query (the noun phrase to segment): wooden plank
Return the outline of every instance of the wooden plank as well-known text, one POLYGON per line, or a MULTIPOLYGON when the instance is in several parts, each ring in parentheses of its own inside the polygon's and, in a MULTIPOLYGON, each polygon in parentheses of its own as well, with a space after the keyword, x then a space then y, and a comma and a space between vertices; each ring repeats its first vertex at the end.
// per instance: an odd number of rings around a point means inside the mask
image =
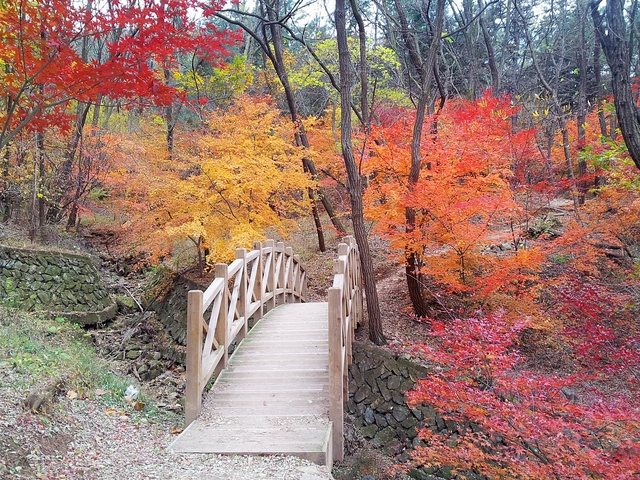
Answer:
POLYGON ((295 455, 322 464, 327 464, 333 461, 331 439, 332 427, 329 421, 329 397, 327 304, 296 304, 289 303, 270 311, 249 333, 229 359, 228 367, 220 373, 214 386, 205 398, 201 416, 182 433, 170 447, 171 451, 229 454, 250 454, 254 455, 275 454, 295 455))
POLYGON ((200 412, 201 406, 202 390, 200 381, 202 372, 202 354, 201 350, 203 341, 202 321, 203 311, 202 303, 203 299, 203 291, 188 291, 188 298, 187 325, 187 349, 186 368, 190 375, 187 377, 186 386, 185 413, 185 425, 187 426, 192 423, 196 419, 200 412))

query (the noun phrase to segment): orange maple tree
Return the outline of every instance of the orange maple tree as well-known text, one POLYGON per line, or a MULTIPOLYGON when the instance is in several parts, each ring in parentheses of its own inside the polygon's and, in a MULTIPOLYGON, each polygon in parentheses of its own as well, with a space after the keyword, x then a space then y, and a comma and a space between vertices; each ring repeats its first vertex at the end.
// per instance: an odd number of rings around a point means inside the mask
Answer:
POLYGON ((417 184, 410 190, 406 181, 410 167, 410 136, 411 114, 397 108, 380 114, 381 124, 372 128, 370 137, 377 141, 366 143, 363 172, 371 178, 371 187, 366 191, 367 213, 376 223, 376 230, 391 240, 393 247, 399 256, 414 252, 419 259, 422 273, 428 275, 451 291, 488 293, 505 287, 506 279, 517 281, 526 278, 528 270, 538 264, 542 257, 539 251, 525 242, 522 224, 523 210, 516 198, 516 191, 513 187, 514 167, 524 159, 536 157, 535 132, 528 130, 513 131, 511 119, 518 109, 511 106, 508 97, 496 98, 487 94, 475 102, 451 102, 440 115, 438 134, 428 134, 424 146, 424 166, 417 184), (405 208, 412 208, 416 213, 416 227, 410 232, 405 226, 405 208), (490 247, 509 244, 500 255, 490 254, 490 247))

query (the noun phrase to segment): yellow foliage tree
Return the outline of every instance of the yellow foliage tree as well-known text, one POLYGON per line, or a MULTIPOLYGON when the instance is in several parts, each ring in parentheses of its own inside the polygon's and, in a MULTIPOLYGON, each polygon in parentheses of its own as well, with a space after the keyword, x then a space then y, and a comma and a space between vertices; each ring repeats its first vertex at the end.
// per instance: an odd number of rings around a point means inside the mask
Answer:
POLYGON ((207 116, 205 128, 178 139, 171 160, 159 147, 163 143, 161 118, 157 117, 144 125, 143 132, 135 139, 128 137, 121 142, 117 154, 120 158, 119 167, 110 177, 112 201, 121 208, 123 236, 129 249, 147 253, 153 263, 187 241, 195 245, 201 267, 207 251, 213 261, 225 261, 234 256, 236 247, 250 247, 252 241, 263 237, 267 229, 275 229, 283 234, 296 227, 295 217, 307 213, 310 206, 306 192, 312 182, 302 169, 302 151, 293 145, 294 128, 267 99, 255 99, 241 95, 226 111, 216 111, 207 116))

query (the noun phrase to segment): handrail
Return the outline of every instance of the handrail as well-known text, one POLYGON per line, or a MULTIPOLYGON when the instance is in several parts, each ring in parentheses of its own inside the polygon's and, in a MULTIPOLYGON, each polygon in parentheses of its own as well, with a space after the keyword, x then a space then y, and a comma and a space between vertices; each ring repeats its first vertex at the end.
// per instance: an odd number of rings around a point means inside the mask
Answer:
POLYGON ((348 367, 352 362, 352 343, 354 339, 354 330, 362 320, 363 310, 362 293, 360 287, 362 285, 359 253, 357 245, 353 237, 349 236, 344 238, 344 243, 338 244, 338 257, 334 262, 334 277, 333 284, 328 293, 329 331, 329 417, 333 425, 332 440, 333 458, 339 461, 343 460, 344 440, 344 426, 343 422, 344 408, 344 401, 348 393, 348 367))
POLYGON ((307 288, 307 278, 298 256, 294 256, 291 247, 285 247, 284 243, 267 240, 265 246, 260 242, 254 243, 254 249, 248 253, 246 249, 236 249, 236 259, 229 265, 221 263, 215 266, 215 279, 205 291, 193 290, 188 292, 187 309, 187 340, 185 420, 186 426, 196 419, 201 410, 202 392, 213 375, 217 378, 221 370, 227 367, 229 346, 235 339, 238 345, 248 332, 248 319, 252 317, 256 323, 265 313, 278 305, 286 303, 306 302, 307 288), (208 322, 204 316, 210 307, 211 311, 208 322))

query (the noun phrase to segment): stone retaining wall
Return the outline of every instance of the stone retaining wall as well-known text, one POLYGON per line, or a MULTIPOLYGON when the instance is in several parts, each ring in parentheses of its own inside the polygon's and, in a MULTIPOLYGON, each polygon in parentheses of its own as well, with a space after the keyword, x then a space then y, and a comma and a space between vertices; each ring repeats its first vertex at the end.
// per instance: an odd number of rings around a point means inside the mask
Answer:
POLYGON ((156 277, 151 283, 145 295, 144 304, 145 308, 155 311, 166 330, 175 341, 181 345, 186 345, 186 327, 187 297, 189 290, 206 290, 207 286, 198 284, 182 275, 178 275, 174 272, 166 270, 157 273, 156 277))
MULTIPOLYGON (((428 368, 399 357, 384 349, 359 342, 353 342, 354 361, 349 370, 349 397, 347 403, 347 411, 354 416, 362 434, 376 446, 382 448, 392 455, 397 455, 402 462, 409 458, 411 449, 422 443, 417 434, 420 428, 426 427, 436 431, 448 430, 454 432, 458 431, 458 426, 450 420, 445 420, 430 405, 411 408, 407 405, 405 393, 413 388, 417 380, 427 378, 429 374, 428 368)), ((424 479, 456 478, 449 468, 414 469, 410 471, 411 478, 424 479)), ((469 473, 468 478, 480 478, 469 473)))
POLYGON ((92 258, 85 255, 0 246, 0 302, 28 311, 45 311, 62 316, 81 324, 94 324, 103 322, 114 317, 117 310, 117 305, 110 296, 92 258))

